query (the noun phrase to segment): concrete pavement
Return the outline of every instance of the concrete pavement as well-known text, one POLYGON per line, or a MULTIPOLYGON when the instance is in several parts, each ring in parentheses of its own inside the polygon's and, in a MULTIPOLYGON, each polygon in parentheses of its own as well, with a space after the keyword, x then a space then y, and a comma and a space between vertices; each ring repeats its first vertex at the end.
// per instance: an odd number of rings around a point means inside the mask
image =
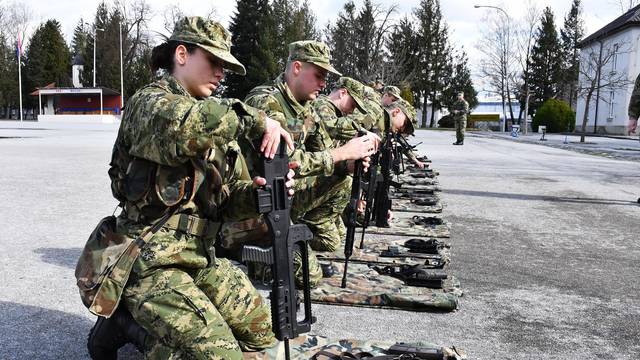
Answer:
MULTIPOLYGON (((638 225, 640 208, 635 202, 640 195, 640 167, 638 162, 606 158, 522 142, 470 135, 462 147, 452 146, 454 132, 420 131, 412 142, 424 141, 419 152, 428 154, 439 173, 446 218, 452 223, 452 273, 459 278, 466 293, 461 300, 460 310, 454 313, 427 313, 313 305, 318 320, 312 332, 330 337, 411 341, 421 340, 463 348, 474 359, 637 359, 640 352, 640 306, 638 225)), ((22 131, 15 122, 1 122, 0 127, 0 229, 0 359, 86 359, 85 338, 94 320, 80 302, 72 272, 82 247, 95 222, 115 210, 106 172, 116 128, 108 125, 31 127, 22 131)), ((121 351, 121 358, 139 360, 140 356, 130 348, 121 351)))

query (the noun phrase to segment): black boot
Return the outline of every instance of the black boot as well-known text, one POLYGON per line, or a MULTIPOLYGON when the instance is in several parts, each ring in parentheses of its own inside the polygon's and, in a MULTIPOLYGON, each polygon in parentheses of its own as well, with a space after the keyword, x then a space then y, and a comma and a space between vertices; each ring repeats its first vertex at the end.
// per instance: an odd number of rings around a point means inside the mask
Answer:
POLYGON ((119 307, 111 318, 99 317, 96 323, 89 333, 88 341, 87 345, 90 356, 94 360, 117 360, 117 350, 129 342, 133 343, 140 352, 144 352, 147 333, 141 326, 137 324, 128 311, 123 307, 119 307))

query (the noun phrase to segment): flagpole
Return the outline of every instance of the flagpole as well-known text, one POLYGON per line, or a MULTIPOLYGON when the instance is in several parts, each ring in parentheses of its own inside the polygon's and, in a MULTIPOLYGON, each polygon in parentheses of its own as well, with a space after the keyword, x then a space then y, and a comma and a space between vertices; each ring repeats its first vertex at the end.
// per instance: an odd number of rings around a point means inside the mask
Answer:
POLYGON ((22 99, 22 95, 21 76, 21 57, 19 53, 18 55, 18 64, 19 84, 19 96, 20 116, 20 120, 21 124, 23 120, 23 114, 22 99))

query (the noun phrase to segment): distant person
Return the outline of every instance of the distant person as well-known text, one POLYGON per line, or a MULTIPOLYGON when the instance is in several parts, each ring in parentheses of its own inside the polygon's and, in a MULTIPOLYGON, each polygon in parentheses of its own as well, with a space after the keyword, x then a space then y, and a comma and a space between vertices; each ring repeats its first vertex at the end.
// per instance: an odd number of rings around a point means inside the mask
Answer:
POLYGON ((464 93, 460 91, 457 95, 457 101, 453 104, 451 113, 455 122, 456 134, 456 142, 452 145, 463 145, 464 141, 465 130, 467 121, 467 115, 469 111, 469 106, 468 102, 464 98, 464 93))
POLYGON ((638 118, 640 115, 640 74, 636 79, 628 107, 628 115, 629 117, 627 125, 628 134, 631 135, 637 132, 637 128, 638 118))

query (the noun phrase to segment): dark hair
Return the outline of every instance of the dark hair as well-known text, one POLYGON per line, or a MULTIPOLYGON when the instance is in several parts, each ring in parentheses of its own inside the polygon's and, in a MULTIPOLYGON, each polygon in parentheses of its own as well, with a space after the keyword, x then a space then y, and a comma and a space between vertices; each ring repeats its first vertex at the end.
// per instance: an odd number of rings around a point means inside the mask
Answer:
POLYGON ((157 46, 152 49, 150 66, 153 73, 160 69, 164 69, 171 74, 174 68, 174 56, 176 49, 179 45, 184 45, 186 48, 189 54, 193 54, 198 46, 194 44, 177 41, 167 41, 157 46))

